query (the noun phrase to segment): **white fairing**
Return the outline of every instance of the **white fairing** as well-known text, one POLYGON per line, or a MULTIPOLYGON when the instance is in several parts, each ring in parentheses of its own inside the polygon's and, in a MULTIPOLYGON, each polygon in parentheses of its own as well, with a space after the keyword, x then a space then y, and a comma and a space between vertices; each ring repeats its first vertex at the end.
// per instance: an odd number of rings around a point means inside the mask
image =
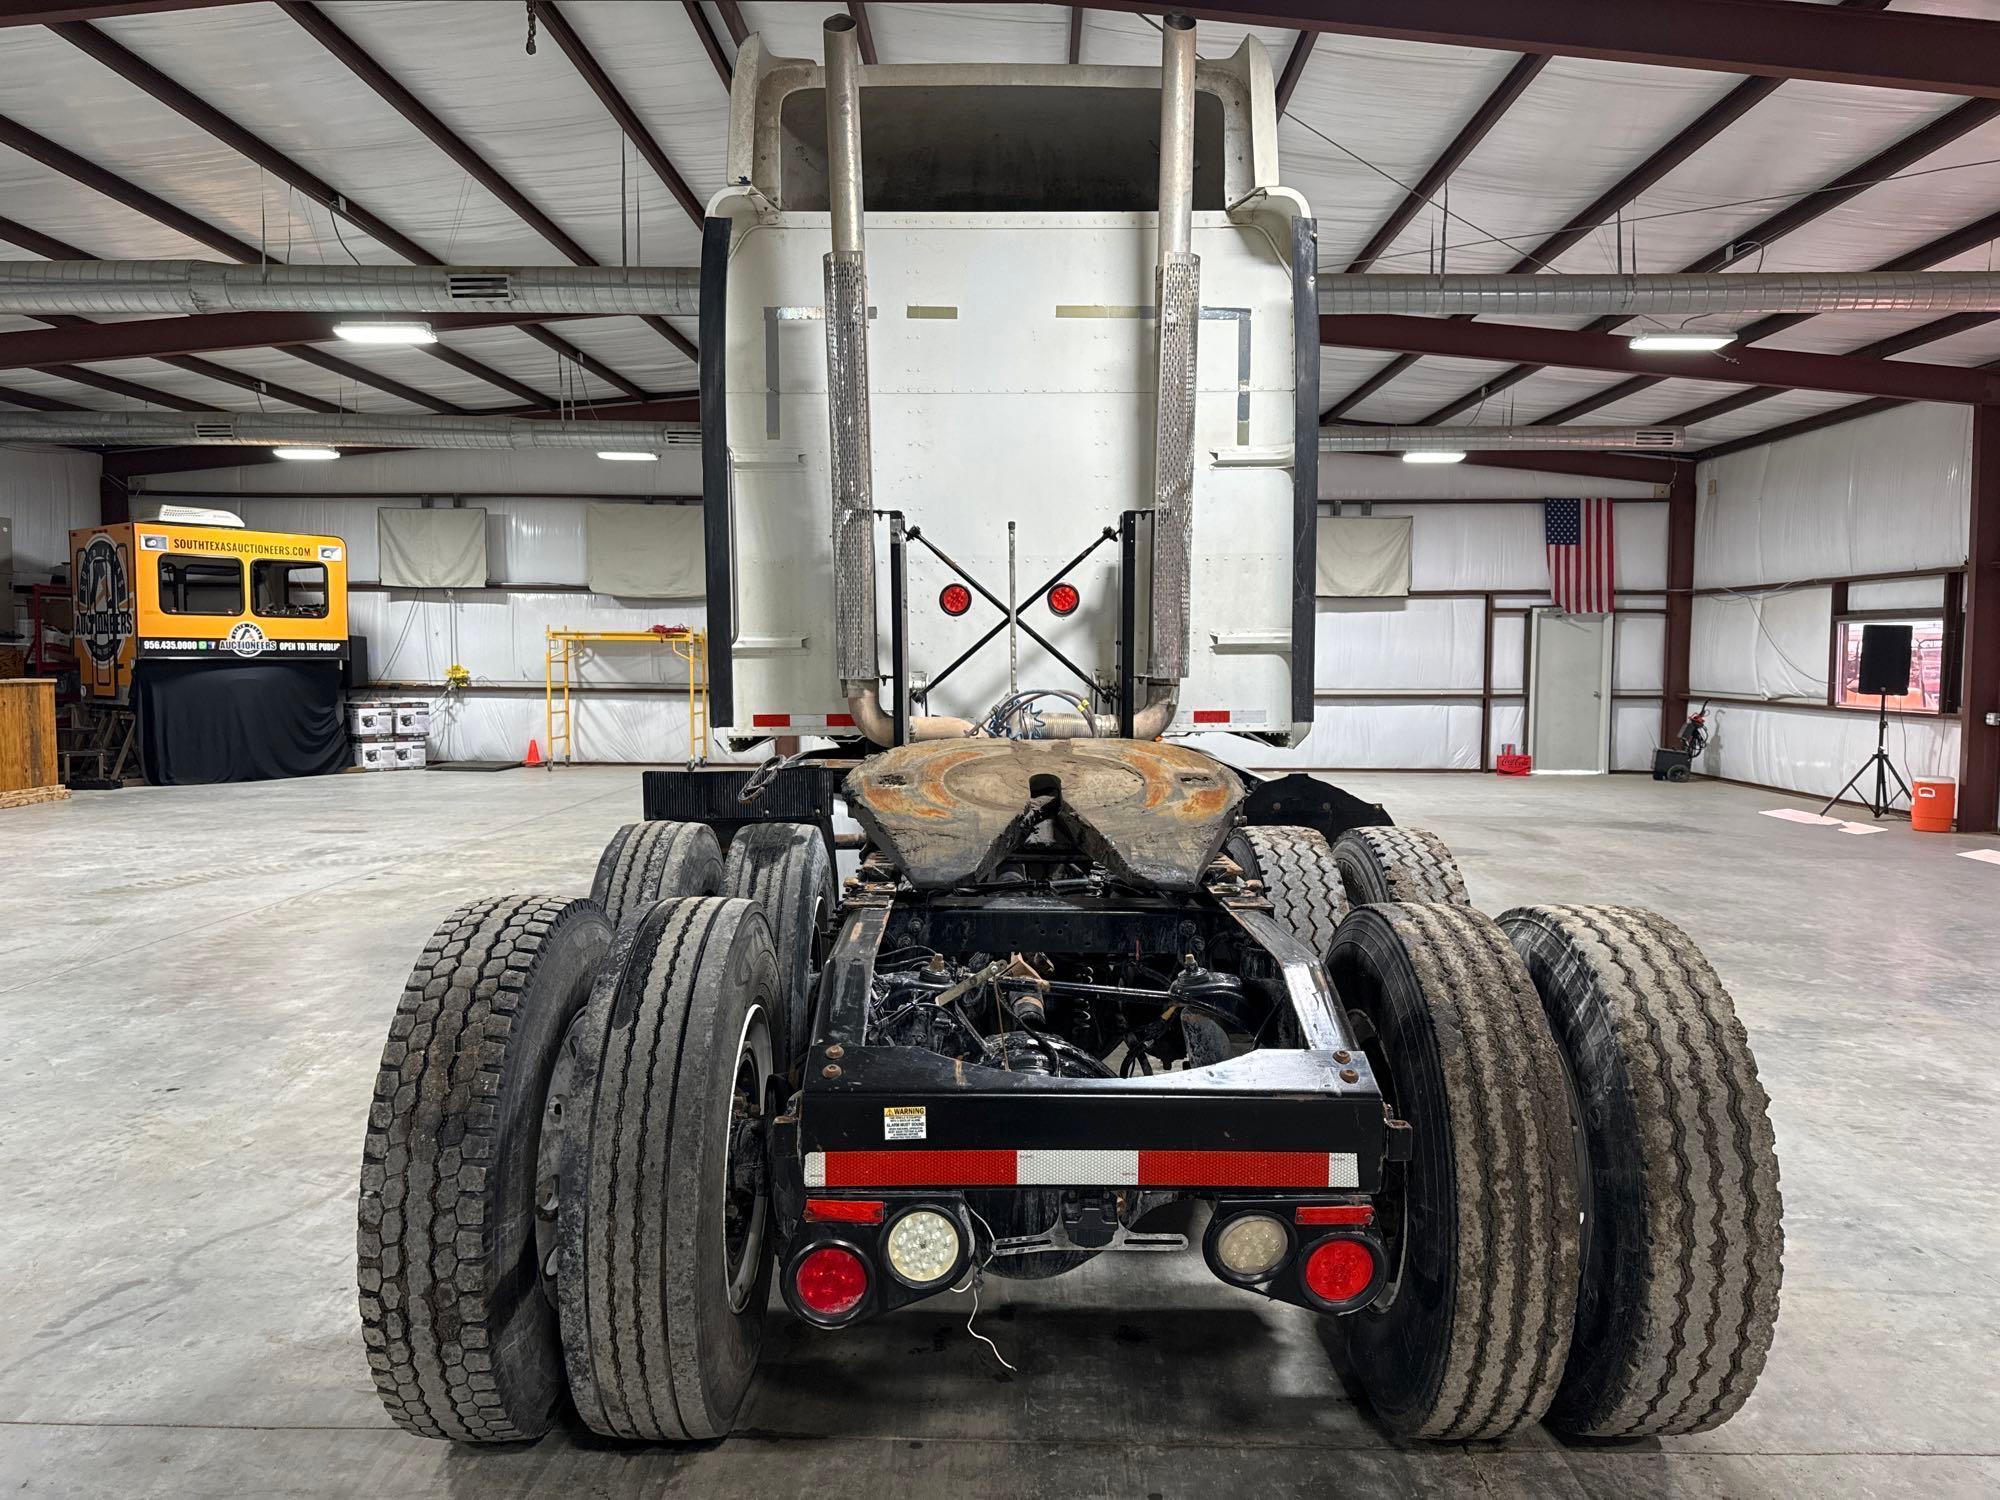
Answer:
MULTIPOLYGON (((1153 503, 1155 215, 1148 211, 869 211, 866 221, 874 502, 941 549, 1005 604, 1009 521, 1015 522, 1020 617, 1105 688, 1116 681, 1120 549, 1114 535, 1068 573, 1062 567, 1127 513, 1153 503), (1052 614, 1042 586, 1057 576, 1080 591, 1082 606, 1066 619, 1052 614)), ((1290 218, 1304 206, 1274 185, 1269 67, 1253 41, 1226 64, 1202 63, 1198 86, 1220 97, 1226 125, 1225 197, 1255 200, 1231 213, 1197 203, 1192 248, 1201 259, 1191 663, 1172 730, 1223 727, 1291 740, 1295 394, 1290 218)), ((734 729, 770 733, 780 715, 811 728, 846 713, 833 644, 823 269, 831 225, 824 210, 785 212, 761 183, 722 194, 711 211, 735 219, 727 298, 726 382, 734 547, 734 729)), ((1005 611, 979 595, 963 617, 947 616, 938 599, 955 576, 920 540, 909 545, 909 665, 919 686, 941 672, 997 623, 1003 630, 931 693, 921 712, 977 720, 1010 689, 1005 611)), ((962 77, 981 84, 1082 76, 1094 86, 1157 89, 1157 69, 866 68, 863 95, 912 73, 931 91, 962 77)), ((818 86, 817 68, 755 55, 738 76, 738 111, 764 78, 766 130, 774 129, 776 82, 818 86)), ((1091 688, 1023 631, 1019 634, 1018 685, 1088 694, 1091 688)), ((885 675, 892 637, 887 522, 876 533, 878 627, 885 675)), ((1138 602, 1141 677, 1146 609, 1143 529, 1138 602)))

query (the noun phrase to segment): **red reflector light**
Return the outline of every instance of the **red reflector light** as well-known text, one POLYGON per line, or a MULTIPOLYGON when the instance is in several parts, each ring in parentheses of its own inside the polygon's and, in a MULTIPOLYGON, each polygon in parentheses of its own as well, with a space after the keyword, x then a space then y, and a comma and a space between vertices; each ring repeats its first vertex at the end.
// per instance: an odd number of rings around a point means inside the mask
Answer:
POLYGON ((809 1222, 851 1223, 873 1225, 882 1223, 885 1215, 885 1202, 878 1200, 849 1200, 809 1198, 805 1201, 804 1219, 809 1222))
POLYGON ((812 1313, 828 1319, 844 1317, 860 1305, 868 1289, 868 1272, 866 1266, 854 1252, 839 1246, 823 1246, 808 1253, 798 1264, 795 1274, 796 1291, 800 1302, 812 1313))
POLYGON ((953 583, 948 585, 939 593, 939 607, 948 615, 956 617, 964 615, 970 608, 972 603, 972 592, 962 584, 953 583))
POLYGON ((1050 589, 1046 597, 1049 607, 1053 613, 1059 616, 1069 616, 1080 606, 1080 593, 1073 585, 1066 583, 1058 583, 1050 589))
POLYGON ((1362 1294, 1375 1278, 1375 1257, 1366 1243, 1350 1239, 1333 1239, 1324 1242, 1310 1252, 1304 1270, 1304 1280, 1310 1291, 1326 1303, 1344 1303, 1362 1294))
POLYGON ((1309 1205, 1299 1207, 1295 1213, 1295 1222, 1301 1225, 1367 1226, 1373 1222, 1374 1209, 1367 1205, 1309 1205))

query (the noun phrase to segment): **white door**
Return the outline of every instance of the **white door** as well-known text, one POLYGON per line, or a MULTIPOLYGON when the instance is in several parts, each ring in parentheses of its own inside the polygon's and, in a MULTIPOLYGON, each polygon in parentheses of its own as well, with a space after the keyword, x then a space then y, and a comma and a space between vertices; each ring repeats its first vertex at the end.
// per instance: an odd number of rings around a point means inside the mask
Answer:
POLYGON ((1612 698, 1612 616, 1605 614, 1575 615, 1549 609, 1532 611, 1527 739, 1535 773, 1602 774, 1608 772, 1612 698))

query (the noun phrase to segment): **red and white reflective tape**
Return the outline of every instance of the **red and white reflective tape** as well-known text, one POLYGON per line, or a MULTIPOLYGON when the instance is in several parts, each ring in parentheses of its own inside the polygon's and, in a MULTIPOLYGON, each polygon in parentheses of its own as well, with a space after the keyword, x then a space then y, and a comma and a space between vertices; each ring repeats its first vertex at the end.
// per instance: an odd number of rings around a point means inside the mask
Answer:
POLYGON ((761 712, 752 714, 752 727, 761 728, 822 729, 855 728, 853 715, 843 713, 823 714, 801 714, 761 712))
POLYGON ((1268 722, 1268 713, 1262 710, 1228 709, 1211 709, 1192 709, 1190 717, 1192 723, 1197 726, 1248 727, 1265 727, 1268 722))
POLYGON ((1353 1189, 1359 1186, 1357 1157, 1351 1153, 1263 1151, 1116 1150, 998 1150, 925 1148, 811 1152, 805 1158, 804 1185, 809 1188, 1100 1186, 1353 1189))

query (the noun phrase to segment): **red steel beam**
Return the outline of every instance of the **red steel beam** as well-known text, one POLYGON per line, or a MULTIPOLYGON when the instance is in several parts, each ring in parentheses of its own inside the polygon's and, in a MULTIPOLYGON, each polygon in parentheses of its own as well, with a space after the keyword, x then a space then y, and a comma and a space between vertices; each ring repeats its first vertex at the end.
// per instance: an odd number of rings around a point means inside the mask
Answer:
MULTIPOLYGON (((269 172, 308 199, 353 224, 400 257, 419 265, 442 265, 442 261, 386 221, 201 98, 96 28, 80 24, 52 25, 51 30, 138 89, 269 172)), ((525 325, 522 332, 631 396, 642 394, 643 388, 547 330, 525 325)), ((521 397, 555 405, 549 397, 521 395, 527 388, 485 365, 458 364, 462 368, 521 397)), ((433 354, 451 363, 457 351, 441 354, 433 354)))
MULTIPOLYGON (((334 341, 334 325, 350 320, 338 314, 302 313, 221 313, 196 316, 134 319, 121 322, 0 333, 0 368, 19 368, 49 362, 78 362, 166 356, 267 347, 277 348, 334 341)), ((433 330, 476 329, 512 326, 522 314, 451 313, 425 315, 433 330)), ((575 315, 534 315, 555 322, 575 315)))
MULTIPOLYGON (((1996 212, 1869 269, 1884 272, 1919 271, 1949 260, 2000 238, 2000 212, 1996 212)), ((1888 357, 1993 321, 1995 314, 1954 314, 1848 352, 1869 357, 1888 357)), ((1613 403, 1659 383, 1655 378, 1634 378, 1582 399, 1541 421, 1567 421, 1613 403)), ((1810 314, 1779 314, 1765 317, 1737 332, 1738 345, 1758 342, 1809 320, 1810 314)), ((1729 411, 1751 403, 1747 392, 1723 399, 1733 402, 1729 411)), ((1594 329, 1614 326, 1618 320, 1605 318, 1590 326, 1594 329)), ((1767 391, 1753 399, 1777 392, 1767 391)))
POLYGON ((1696 462, 1705 461, 1832 427, 1895 408, 1906 403, 1888 398, 1876 398, 1793 421, 1779 426, 1713 445, 1690 455, 1696 462))
POLYGON ((0 0, 0 28, 30 25, 48 25, 81 20, 113 19, 175 11, 214 8, 245 3, 247 0, 124 0, 120 3, 48 4, 37 0, 0 0))
MULTIPOLYGON (((1780 85, 1776 79, 1751 78, 1738 85, 1548 237, 1508 267, 1511 274, 1535 274, 1579 244, 1609 218, 1634 201, 1732 126, 1780 85)), ((1422 419, 1426 425, 1446 420, 1440 413, 1457 414, 1534 373, 1533 366, 1520 366, 1481 386, 1477 392, 1422 419)), ((1393 361, 1337 405, 1339 413, 1352 409, 1416 363, 1411 357, 1393 361)), ((1687 270, 1718 270, 1732 258, 1727 254, 1707 256, 1687 270)), ((1889 0, 1838 0, 1845 8, 1880 10, 1889 0)), ((1801 223, 1834 207, 1835 203, 1808 206, 1801 223)), ((1617 326, 1621 320, 1606 318, 1589 326, 1599 330, 1617 326)), ((1794 205, 1789 214, 1805 206, 1794 205)))
POLYGON ((1333 315, 1320 317, 1321 342, 1341 346, 1495 361, 1523 359, 1543 365, 1702 380, 1739 382, 1861 395, 1975 404, 2000 400, 2000 378, 1989 372, 1961 367, 1732 346, 1712 353, 1661 353, 1633 351, 1624 338, 1582 331, 1392 315, 1333 315))
MULTIPOLYGON (((1881 180, 1909 168, 2000 115, 2000 106, 1981 99, 1963 104, 1868 159, 1681 268, 1684 273, 1702 274, 1722 270, 1819 218, 1881 180)), ((1981 232, 1989 222, 2000 223, 2000 215, 1991 216, 1872 268, 1883 271, 1921 270, 1994 238, 1994 232, 1981 232)), ((1443 422, 1535 373, 1533 365, 1524 365, 1508 371, 1421 419, 1425 423, 1443 422)), ((1738 332, 1738 343, 1753 342, 1809 320, 1809 314, 1781 314, 1767 317, 1738 332)), ((1593 410, 1645 388, 1651 382, 1631 382, 1578 403, 1580 410, 1593 410)), ((1588 331, 1604 332, 1623 326, 1629 319, 1606 316, 1587 325, 1588 331)))
MULTIPOLYGON (((592 267, 601 264, 540 208, 502 175, 310 0, 280 0, 281 9, 420 133, 574 264, 592 267)), ((690 360, 698 357, 694 344, 663 318, 647 317, 642 320, 690 360)))
POLYGON ((700 4, 695 0, 683 0, 683 8, 689 21, 723 84, 726 91, 733 87, 733 65, 729 57, 723 50, 700 4))
POLYGON ((0 401, 31 410, 54 412, 73 412, 89 410, 85 407, 55 398, 6 386, 0 386, 0 401))
MULTIPOLYGON (((118 203, 230 258, 249 265, 272 259, 251 246, 3 116, 0 116, 0 145, 6 145, 118 203)), ((410 400, 441 414, 457 414, 464 410, 450 402, 380 376, 364 368, 320 354, 309 361, 335 371, 343 377, 410 400)))
POLYGON ((1659 744, 1676 745, 1688 708, 1696 534, 1696 467, 1691 463, 1678 464, 1668 497, 1666 607, 1662 698, 1659 744))
POLYGON ((1073 65, 1080 63, 1083 26, 1083 6, 1073 5, 1069 9, 1068 42, 1067 61, 1073 65))
MULTIPOLYGON (((1786 79, 1793 78, 1972 97, 2000 97, 2000 23, 1929 14, 1853 11, 1790 0, 1519 0, 1221 0, 1180 10, 1201 19, 1490 49, 1676 67, 1786 79)), ((1102 0, 1102 9, 1157 12, 1159 0, 1102 0)))
MULTIPOLYGON (((1610 451, 1565 449, 1544 451, 1498 450, 1468 451, 1467 461, 1481 466, 1568 474, 1586 477, 1630 480, 1665 487, 1685 464, 1673 459, 1628 455, 1610 451)), ((1340 422, 1325 425, 1347 432, 1373 427, 1385 428, 1387 424, 1340 422)))
MULTIPOLYGON (((177 355, 161 361, 183 370, 308 409, 330 413, 345 410, 341 406, 214 362, 177 355)), ((91 259, 82 249, 5 217, 0 217, 0 239, 52 260, 91 259)), ((179 399, 164 391, 123 382, 129 389, 121 394, 146 391, 139 399, 170 407, 179 399)), ((91 327, 90 319, 51 315, 34 319, 50 327, 91 327)), ((47 371, 86 384, 100 384, 94 372, 85 372, 93 378, 80 379, 69 371, 74 367, 49 367, 47 371)))
POLYGON ((1420 209, 1435 196, 1444 183, 1482 141, 1550 60, 1544 55, 1526 55, 1520 58, 1483 102, 1442 153, 1385 220, 1346 268, 1348 274, 1362 274, 1385 252, 1420 209))
MULTIPOLYGON (((1601 227, 1604 221, 1643 194, 1727 129, 1780 85, 1774 80, 1755 78, 1742 82, 1565 223, 1563 227, 1525 252, 1508 269, 1513 275, 1538 273, 1601 227)), ((1336 405, 1335 413, 1348 411, 1384 387, 1418 361, 1414 357, 1395 360, 1336 405)), ((1506 384, 1525 378, 1530 369, 1522 366, 1522 373, 1510 372, 1506 384)), ((1484 386, 1481 394, 1459 407, 1474 405, 1491 391, 1484 386)), ((1851 3, 1885 4, 1888 0, 1847 0, 1851 3)))
MULTIPOLYGON (((254 447, 191 446, 133 450, 106 450, 103 463, 105 474, 121 478, 223 467, 246 467, 275 461, 268 450, 254 447)), ((697 396, 652 396, 639 402, 607 403, 562 414, 580 420, 698 421, 699 405, 697 396)), ((555 415, 538 409, 529 411, 509 408, 479 415, 514 415, 547 419, 555 415)), ((50 410, 78 410, 66 404, 39 405, 44 398, 19 402, 50 410)), ((0 388, 0 400, 16 399, 0 388)), ((377 452, 406 450, 372 449, 377 452)))
MULTIPOLYGON (((543 24, 639 154, 698 228, 703 222, 706 213, 701 202, 557 6, 550 0, 536 0, 536 10, 543 24)), ((687 352, 693 357, 691 344, 687 352)))
POLYGON ((1289 54, 1275 85, 1274 92, 1277 113, 1281 116, 1285 113, 1293 93, 1315 46, 1318 36, 1316 32, 1306 31, 1300 33, 1289 54))
POLYGON ((2000 818, 2000 729, 1987 720, 2000 712, 2000 407, 1988 406, 1974 412, 1967 564, 1963 586, 1964 617, 1962 638, 1963 688, 1961 694, 1957 826, 1960 833, 1993 833, 2000 818))

